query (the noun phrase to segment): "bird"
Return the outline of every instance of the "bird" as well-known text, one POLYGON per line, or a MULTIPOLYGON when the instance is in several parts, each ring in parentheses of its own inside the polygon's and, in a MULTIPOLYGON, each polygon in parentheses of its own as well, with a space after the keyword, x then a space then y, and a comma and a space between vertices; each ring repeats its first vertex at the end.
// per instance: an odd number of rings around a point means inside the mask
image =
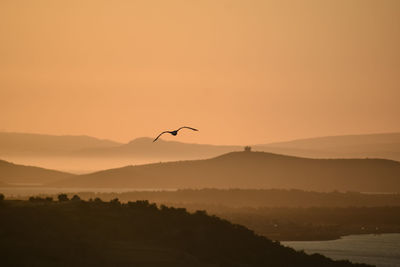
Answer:
POLYGON ((154 142, 158 140, 160 136, 164 134, 165 133, 169 133, 174 136, 176 136, 178 133, 178 131, 184 128, 189 129, 194 131, 198 131, 198 129, 193 128, 185 126, 181 127, 179 129, 171 131, 164 131, 157 136, 153 141, 154 142))

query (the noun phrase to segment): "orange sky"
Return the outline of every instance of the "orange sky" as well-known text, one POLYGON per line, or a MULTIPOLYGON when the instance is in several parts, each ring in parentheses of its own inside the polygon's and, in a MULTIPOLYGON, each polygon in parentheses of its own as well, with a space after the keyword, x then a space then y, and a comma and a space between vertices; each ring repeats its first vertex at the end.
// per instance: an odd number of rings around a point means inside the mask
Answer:
POLYGON ((159 131, 185 125, 200 128, 198 133, 187 132, 177 138, 169 137, 164 138, 197 143, 232 144, 263 143, 312 136, 400 131, 400 1, 369 0, 251 1, 181 0, 105 1, 1 0, 0 6, 0 130, 57 134, 83 134, 125 142, 136 137, 156 135, 159 131))

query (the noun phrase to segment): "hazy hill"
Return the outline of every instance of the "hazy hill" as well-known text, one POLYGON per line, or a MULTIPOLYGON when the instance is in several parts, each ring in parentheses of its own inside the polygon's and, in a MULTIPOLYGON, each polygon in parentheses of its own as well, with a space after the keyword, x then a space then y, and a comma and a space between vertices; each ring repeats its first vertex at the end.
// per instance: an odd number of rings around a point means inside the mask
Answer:
POLYGON ((305 157, 328 158, 385 158, 400 161, 400 133, 384 133, 382 134, 349 135, 321 137, 295 140, 287 142, 274 143, 263 145, 256 145, 254 149, 282 154, 286 154, 305 157))
POLYGON ((199 159, 213 157, 224 153, 241 150, 243 148, 239 146, 222 146, 202 144, 192 144, 173 141, 166 141, 159 139, 155 144, 152 138, 142 137, 133 140, 129 143, 114 147, 108 148, 91 148, 82 150, 77 152, 76 155, 84 156, 103 157, 129 157, 145 159, 166 160, 199 159))
MULTIPOLYGON (((141 164, 154 162, 184 160, 206 159, 230 152, 243 150, 243 146, 227 146, 183 143, 176 141, 167 141, 160 139, 153 144, 152 138, 142 137, 125 144, 83 136, 60 136, 14 133, 0 133, 0 157, 8 161, 77 173, 86 173, 104 169, 114 168, 134 164, 141 164)), ((323 137, 298 140, 287 142, 262 145, 253 145, 253 150, 303 157, 316 158, 385 158, 400 161, 400 132, 390 134, 381 134, 323 137)), ((179 140, 178 136, 175 140, 179 140)))
POLYGON ((126 167, 102 171, 90 174, 77 176, 61 181, 49 184, 49 186, 70 187, 110 187, 133 188, 238 188, 291 188, 307 190, 323 191, 342 190, 377 192, 400 192, 400 163, 395 161, 379 159, 311 159, 287 156, 261 152, 233 152, 211 159, 161 163, 126 167))
MULTIPOLYGON (((176 141, 166 141, 161 139, 154 143, 152 138, 144 137, 135 139, 126 144, 84 136, 62 136, 0 132, 0 156, 51 156, 65 156, 73 158, 128 158, 142 160, 164 161, 171 160, 204 159, 230 152, 243 150, 243 146, 229 146, 183 143, 176 141)), ((253 150, 305 157, 328 158, 386 158, 400 161, 400 133, 386 133, 384 134, 354 135, 334 136, 294 140, 293 141, 258 145, 253 145, 253 150)))
POLYGON ((229 152, 243 149, 239 146, 222 146, 202 144, 191 144, 172 141, 165 141, 161 139, 154 143, 152 138, 145 137, 137 138, 125 144, 120 143, 108 140, 103 140, 87 136, 63 136, 21 133, 0 132, 0 156, 4 155, 17 156, 57 156, 80 157, 101 157, 110 158, 119 157, 123 158, 130 157, 143 159, 150 158, 159 160, 207 158, 229 152))
POLYGON ((356 266, 347 261, 334 261, 319 254, 309 255, 281 245, 255 233, 243 226, 234 224, 214 216, 209 216, 204 212, 189 213, 184 209, 169 208, 165 206, 159 207, 146 201, 131 202, 123 205, 116 200, 109 202, 94 201, 88 202, 77 200, 58 202, 35 199, 31 201, 0 201, 0 232, 1 236, 0 251, 2 266, 94 266, 193 267, 201 267, 222 266, 226 267, 299 266, 333 267, 338 266, 356 266))
POLYGON ((103 140, 87 136, 71 136, 67 135, 63 136, 50 135, 6 132, 0 132, 0 155, 39 156, 47 155, 51 156, 60 155, 67 155, 71 152, 91 148, 108 148, 120 145, 119 143, 108 140, 103 140))
POLYGON ((11 163, 0 159, 0 186, 2 186, 2 183, 11 184, 40 184, 57 181, 72 176, 72 174, 67 173, 58 171, 41 168, 37 167, 20 165, 11 163))
POLYGON ((144 137, 135 139, 128 143, 124 144, 106 140, 101 140, 86 136, 59 136, 16 133, 0 133, 0 158, 14 162, 19 162, 27 165, 31 165, 77 173, 86 173, 99 170, 125 166, 129 164, 141 164, 154 162, 180 160, 197 159, 203 159, 217 156, 228 152, 242 150, 240 146, 220 146, 196 144, 192 144, 170 141, 159 140, 155 143, 152 142, 153 139, 144 137))

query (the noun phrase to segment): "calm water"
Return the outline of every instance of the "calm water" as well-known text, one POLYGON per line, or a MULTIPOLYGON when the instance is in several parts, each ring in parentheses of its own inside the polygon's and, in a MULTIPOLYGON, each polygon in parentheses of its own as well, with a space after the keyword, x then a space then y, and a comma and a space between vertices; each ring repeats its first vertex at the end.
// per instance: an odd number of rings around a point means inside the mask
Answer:
POLYGON ((369 234, 367 235, 353 235, 342 237, 341 239, 330 241, 300 241, 280 242, 284 245, 289 246, 297 250, 303 250, 308 253, 319 253, 334 259, 347 259, 353 262, 364 263, 375 265, 379 267, 400 267, 400 234, 387 234, 375 235, 369 234))

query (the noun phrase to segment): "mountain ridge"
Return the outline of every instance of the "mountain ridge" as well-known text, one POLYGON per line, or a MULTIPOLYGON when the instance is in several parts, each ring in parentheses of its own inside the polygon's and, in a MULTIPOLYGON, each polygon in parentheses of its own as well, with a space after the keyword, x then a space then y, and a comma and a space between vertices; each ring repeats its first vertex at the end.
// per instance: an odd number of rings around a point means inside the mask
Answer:
MULTIPOLYGON (((33 134, 26 134, 33 138, 30 142, 18 138, 26 136, 25 134, 16 134, 17 138, 11 142, 0 133, 0 158, 29 165, 35 165, 51 169, 57 169, 77 173, 88 173, 101 169, 105 169, 128 165, 132 163, 139 164, 170 161, 205 159, 218 156, 226 153, 243 150, 242 146, 217 145, 179 142, 178 138, 173 141, 161 139, 153 143, 153 139, 149 137, 141 137, 133 139, 127 143, 119 143, 112 141, 104 141, 88 137, 50 136, 51 142, 46 141, 48 136, 39 134, 39 140, 45 138, 43 142, 33 142, 37 136, 33 134)), ((310 158, 382 158, 400 161, 400 133, 389 133, 385 134, 353 135, 300 139, 287 142, 273 143, 261 145, 252 145, 252 150, 310 158)))

